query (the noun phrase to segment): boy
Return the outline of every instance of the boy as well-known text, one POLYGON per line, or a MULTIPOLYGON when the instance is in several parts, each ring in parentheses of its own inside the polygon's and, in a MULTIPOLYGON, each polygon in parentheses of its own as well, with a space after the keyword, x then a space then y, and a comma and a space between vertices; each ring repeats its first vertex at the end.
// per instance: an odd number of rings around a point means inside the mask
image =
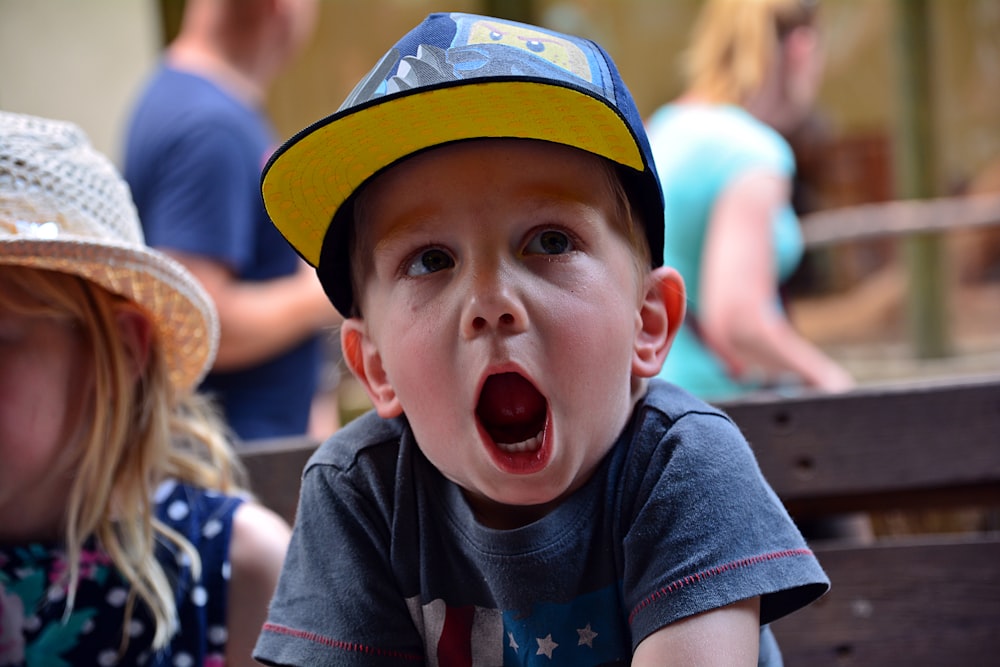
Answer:
POLYGON ((261 186, 275 225, 316 270, 331 300, 346 319, 341 332, 345 358, 376 407, 321 446, 306 468, 292 545, 255 657, 278 665, 748 664, 780 658, 762 625, 809 603, 825 591, 829 582, 760 472, 737 428, 720 412, 666 384, 654 380, 684 314, 684 288, 674 269, 661 266, 663 201, 638 112, 608 55, 592 42, 520 24, 465 14, 434 14, 405 36, 356 88, 339 112, 295 136, 268 163, 261 186))

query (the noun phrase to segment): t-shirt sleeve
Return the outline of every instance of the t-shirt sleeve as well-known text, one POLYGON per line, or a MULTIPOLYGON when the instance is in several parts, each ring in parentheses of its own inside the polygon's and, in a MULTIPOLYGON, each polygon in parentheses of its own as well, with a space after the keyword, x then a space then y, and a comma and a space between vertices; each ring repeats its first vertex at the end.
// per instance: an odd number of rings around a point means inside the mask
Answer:
POLYGON ((266 664, 306 666, 341 665, 389 666, 418 664, 423 660, 422 643, 391 571, 388 516, 381 506, 362 497, 343 471, 329 465, 312 465, 304 475, 295 528, 279 583, 253 657, 266 664))
POLYGON ((258 158, 249 153, 246 139, 228 124, 207 119, 176 136, 155 167, 158 176, 156 189, 148 199, 142 220, 147 243, 151 246, 211 257, 232 267, 237 273, 253 259, 255 207, 260 206, 258 158))
MULTIPOLYGON (((689 413, 667 427, 650 460, 640 471, 632 521, 624 542, 624 590, 634 646, 651 633, 679 619, 755 596, 761 596, 761 624, 769 623, 813 601, 827 590, 830 582, 781 503, 763 477, 748 444, 734 424, 720 414, 689 413)), ((665 429, 647 429, 662 434, 665 429)))

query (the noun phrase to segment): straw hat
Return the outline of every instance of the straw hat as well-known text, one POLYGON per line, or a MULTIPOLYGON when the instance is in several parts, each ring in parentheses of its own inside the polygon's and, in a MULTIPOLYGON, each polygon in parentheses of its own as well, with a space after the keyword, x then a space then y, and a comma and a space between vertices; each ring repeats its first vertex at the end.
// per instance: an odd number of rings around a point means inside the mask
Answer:
POLYGON ((110 161, 92 147, 83 131, 71 123, 0 111, 0 265, 17 265, 78 275, 140 305, 149 313, 163 347, 171 384, 182 391, 193 387, 202 379, 215 357, 219 336, 217 315, 213 303, 195 278, 178 262, 146 246, 129 188, 110 161))

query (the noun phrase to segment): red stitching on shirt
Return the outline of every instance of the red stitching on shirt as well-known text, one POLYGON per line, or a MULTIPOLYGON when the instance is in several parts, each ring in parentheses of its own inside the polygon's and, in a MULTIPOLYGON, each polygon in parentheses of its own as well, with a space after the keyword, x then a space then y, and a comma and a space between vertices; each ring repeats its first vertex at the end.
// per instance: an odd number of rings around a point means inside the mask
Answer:
POLYGON ((423 661, 423 656, 397 651, 384 650, 361 644, 347 642, 326 637, 309 631, 299 630, 271 623, 264 623, 263 630, 304 639, 327 646, 343 650, 384 657, 389 657, 413 661, 423 661))
POLYGON ((686 586, 691 585, 711 576, 722 574, 728 571, 752 566, 764 562, 792 556, 810 556, 814 554, 810 549, 800 548, 769 553, 737 560, 702 571, 675 581, 655 592, 636 605, 629 617, 629 624, 633 622, 634 618, 640 611, 660 598, 675 592, 686 586))

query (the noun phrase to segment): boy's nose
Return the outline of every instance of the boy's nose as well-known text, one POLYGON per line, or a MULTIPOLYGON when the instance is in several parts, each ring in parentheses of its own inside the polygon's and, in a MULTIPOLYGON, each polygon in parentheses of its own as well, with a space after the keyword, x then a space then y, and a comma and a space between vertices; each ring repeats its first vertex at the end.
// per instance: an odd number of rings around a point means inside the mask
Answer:
POLYGON ((489 276, 479 275, 473 281, 473 286, 468 298, 462 320, 463 333, 468 339, 493 330, 510 334, 524 331, 527 324, 527 314, 524 304, 513 285, 503 276, 502 272, 491 272, 489 276))

